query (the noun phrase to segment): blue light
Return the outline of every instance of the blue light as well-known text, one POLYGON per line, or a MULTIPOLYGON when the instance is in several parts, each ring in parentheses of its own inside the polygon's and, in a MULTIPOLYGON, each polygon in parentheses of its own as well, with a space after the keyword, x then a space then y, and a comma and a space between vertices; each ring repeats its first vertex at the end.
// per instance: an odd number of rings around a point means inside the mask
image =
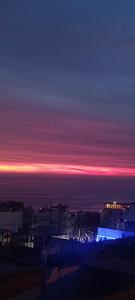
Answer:
POLYGON ((97 236, 96 241, 98 242, 104 240, 116 240, 116 238, 108 236, 98 235, 97 236))
POLYGON ((131 232, 118 230, 114 229, 107 228, 103 228, 99 227, 98 230, 96 241, 97 239, 97 241, 102 240, 112 240, 125 238, 133 236, 135 236, 135 232, 131 232))

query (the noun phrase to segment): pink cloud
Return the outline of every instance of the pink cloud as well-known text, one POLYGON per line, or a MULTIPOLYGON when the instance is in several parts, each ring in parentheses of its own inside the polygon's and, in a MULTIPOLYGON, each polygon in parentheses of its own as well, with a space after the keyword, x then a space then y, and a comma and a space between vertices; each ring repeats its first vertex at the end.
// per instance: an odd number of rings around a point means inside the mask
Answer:
POLYGON ((67 174, 84 175, 91 175, 106 176, 104 175, 111 176, 135 176, 135 168, 125 168, 113 167, 93 166, 78 165, 56 164, 43 164, 29 163, 25 164, 19 163, 0 163, 0 172, 5 173, 5 172, 10 173, 33 173, 54 174, 62 174, 69 175, 67 174))
POLYGON ((24 107, 16 105, 7 107, 3 105, 0 112, 0 152, 1 170, 5 167, 5 171, 25 171, 44 172, 94 174, 109 174, 134 175, 135 159, 134 155, 135 149, 134 128, 132 124, 116 122, 116 123, 100 120, 86 120, 76 116, 50 110, 43 110, 39 107, 31 107, 24 103, 24 107), (6 165, 10 167, 9 170, 6 169, 6 165))

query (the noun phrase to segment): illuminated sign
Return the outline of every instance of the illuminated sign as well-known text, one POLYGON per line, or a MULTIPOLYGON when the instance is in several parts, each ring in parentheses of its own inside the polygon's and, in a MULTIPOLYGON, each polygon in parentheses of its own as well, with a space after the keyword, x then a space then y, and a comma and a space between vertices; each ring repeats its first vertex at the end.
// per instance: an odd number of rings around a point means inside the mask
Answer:
POLYGON ((109 203, 105 204, 105 208, 112 209, 125 209, 124 206, 124 205, 114 202, 113 203, 109 203))

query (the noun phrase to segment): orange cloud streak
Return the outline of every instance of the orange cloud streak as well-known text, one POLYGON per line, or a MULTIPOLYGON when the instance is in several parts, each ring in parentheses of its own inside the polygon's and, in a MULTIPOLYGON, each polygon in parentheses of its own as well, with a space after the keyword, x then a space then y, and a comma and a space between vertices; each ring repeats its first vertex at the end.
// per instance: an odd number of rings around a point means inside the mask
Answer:
POLYGON ((9 164, 5 163, 0 163, 0 172, 3 173, 33 173, 54 174, 67 174, 85 175, 110 176, 135 176, 135 168, 110 167, 96 166, 77 165, 65 164, 48 164, 28 163, 11 163, 9 164))

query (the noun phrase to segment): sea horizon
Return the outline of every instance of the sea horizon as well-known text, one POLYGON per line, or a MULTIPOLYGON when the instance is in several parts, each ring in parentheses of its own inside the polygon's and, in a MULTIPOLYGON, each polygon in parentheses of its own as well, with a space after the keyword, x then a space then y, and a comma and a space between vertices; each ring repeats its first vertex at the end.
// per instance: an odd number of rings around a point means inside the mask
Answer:
POLYGON ((116 177, 106 176, 66 175, 60 175, 28 174, 10 174, 0 173, 0 201, 10 201, 8 200, 22 201, 26 206, 32 205, 34 208, 36 210, 47 205, 55 205, 60 203, 68 205, 70 210, 80 210, 99 211, 100 208, 102 208, 105 202, 110 202, 114 201, 119 202, 135 202, 135 177, 116 177))

